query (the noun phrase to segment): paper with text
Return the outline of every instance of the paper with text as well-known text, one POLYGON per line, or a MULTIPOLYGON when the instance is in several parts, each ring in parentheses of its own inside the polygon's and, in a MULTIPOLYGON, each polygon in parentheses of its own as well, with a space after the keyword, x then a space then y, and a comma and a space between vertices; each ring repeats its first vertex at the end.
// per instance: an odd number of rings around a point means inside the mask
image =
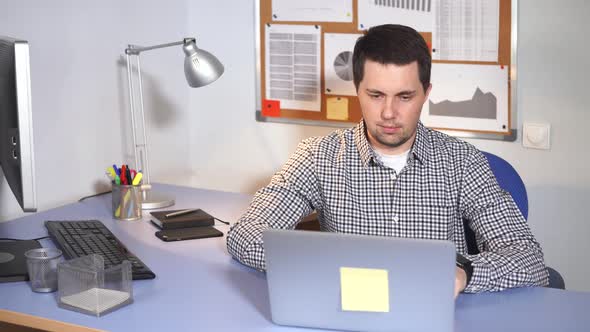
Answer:
POLYGON ((383 24, 399 24, 409 26, 420 32, 428 32, 432 31, 434 22, 433 9, 433 3, 437 0, 358 0, 358 30, 366 30, 371 27, 383 24))
POLYGON ((432 37, 433 45, 433 60, 482 61, 498 62, 499 36, 499 0, 437 0, 435 7, 435 23, 432 37))
POLYGON ((272 13, 273 21, 332 22, 352 22, 353 15, 352 8, 352 0, 272 0, 272 13))
POLYGON ((279 101, 282 109, 293 109, 309 111, 321 111, 320 78, 320 59, 321 27, 312 25, 266 25, 265 38, 265 84, 266 94, 265 99, 275 100, 279 101))

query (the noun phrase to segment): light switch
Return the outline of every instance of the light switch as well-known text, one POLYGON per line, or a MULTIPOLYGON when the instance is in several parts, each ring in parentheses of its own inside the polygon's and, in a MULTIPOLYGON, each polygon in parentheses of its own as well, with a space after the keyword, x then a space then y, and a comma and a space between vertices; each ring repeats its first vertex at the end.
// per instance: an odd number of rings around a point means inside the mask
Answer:
POLYGON ((529 148, 546 150, 550 150, 550 124, 544 123, 523 123, 523 138, 522 142, 524 147, 529 148))

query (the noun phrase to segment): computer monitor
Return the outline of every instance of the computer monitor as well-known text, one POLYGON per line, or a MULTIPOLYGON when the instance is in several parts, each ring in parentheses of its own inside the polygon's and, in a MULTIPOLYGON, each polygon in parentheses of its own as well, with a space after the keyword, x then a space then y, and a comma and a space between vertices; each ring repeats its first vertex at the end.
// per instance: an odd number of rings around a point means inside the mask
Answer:
MULTIPOLYGON (((31 94, 29 52, 28 42, 23 40, 0 36, 0 165, 9 186, 24 212, 35 212, 37 209, 35 179, 35 170, 33 140, 33 131, 31 105, 31 94)), ((29 250, 40 247, 40 242, 33 240, 25 241, 0 241, 0 282, 19 281, 28 279, 24 253, 29 250)))
POLYGON ((27 41, 8 37, 0 36, 0 163, 4 176, 16 199, 24 212, 36 212, 37 208, 36 194, 33 131, 31 104, 30 66, 29 57, 29 46, 27 41))

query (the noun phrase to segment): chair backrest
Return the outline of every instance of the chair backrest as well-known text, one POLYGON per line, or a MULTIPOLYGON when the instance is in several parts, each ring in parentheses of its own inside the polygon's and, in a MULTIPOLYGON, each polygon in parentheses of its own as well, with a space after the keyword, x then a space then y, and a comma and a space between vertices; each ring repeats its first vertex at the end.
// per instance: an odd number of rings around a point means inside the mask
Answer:
MULTIPOLYGON (((482 151, 487 159, 491 169, 497 180, 501 188, 511 194, 514 201, 526 220, 528 216, 528 199, 525 185, 515 169, 504 159, 491 153, 482 151)), ((467 245, 469 254, 475 254, 479 253, 474 232, 468 227, 467 221, 465 221, 465 232, 467 245)))

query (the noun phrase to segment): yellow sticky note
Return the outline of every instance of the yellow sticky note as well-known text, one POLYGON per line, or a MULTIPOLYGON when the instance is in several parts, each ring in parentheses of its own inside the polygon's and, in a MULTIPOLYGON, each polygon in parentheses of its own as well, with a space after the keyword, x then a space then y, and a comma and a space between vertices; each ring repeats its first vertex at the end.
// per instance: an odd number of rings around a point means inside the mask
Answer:
POLYGON ((389 286, 388 271, 383 269, 376 269, 340 267, 341 291, 341 303, 343 311, 383 312, 389 312, 389 286))
POLYGON ((349 119, 348 98, 340 97, 331 97, 326 99, 326 118, 330 120, 343 120, 345 121, 349 119))

